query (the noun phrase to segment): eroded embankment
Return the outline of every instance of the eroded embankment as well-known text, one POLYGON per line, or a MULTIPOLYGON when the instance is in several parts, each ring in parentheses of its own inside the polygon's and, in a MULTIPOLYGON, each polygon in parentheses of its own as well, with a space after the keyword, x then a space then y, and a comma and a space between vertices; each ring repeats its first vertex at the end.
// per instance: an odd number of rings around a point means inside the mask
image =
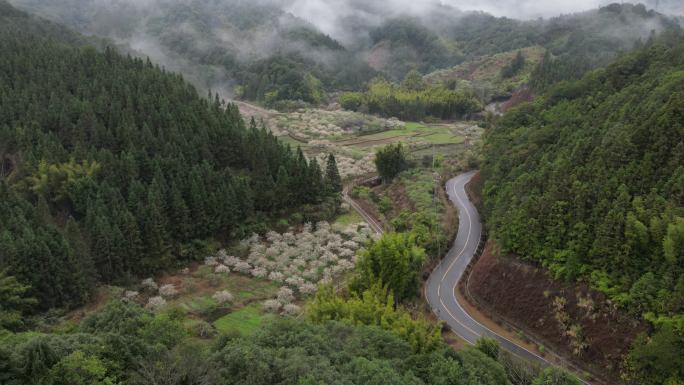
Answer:
MULTIPOLYGON (((553 279, 547 271, 523 261, 517 256, 501 256, 494 242, 490 240, 483 254, 474 266, 469 280, 466 294, 483 312, 524 332, 551 350, 575 361, 581 362, 595 374, 612 382, 618 379, 621 366, 634 338, 647 329, 645 324, 620 311, 602 294, 589 288, 586 284, 565 282, 553 279)), ((481 206, 478 188, 481 182, 478 177, 468 190, 477 206, 481 206)))

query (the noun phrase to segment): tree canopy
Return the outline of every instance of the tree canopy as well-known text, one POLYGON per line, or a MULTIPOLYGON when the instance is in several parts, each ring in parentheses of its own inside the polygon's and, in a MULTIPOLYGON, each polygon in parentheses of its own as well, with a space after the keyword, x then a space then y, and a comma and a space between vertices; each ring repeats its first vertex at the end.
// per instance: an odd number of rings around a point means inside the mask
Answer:
MULTIPOLYGON (((669 325, 676 327, 669 335, 677 338, 667 348, 679 351, 684 334, 681 321, 684 310, 679 293, 684 284, 683 233, 684 219, 684 43, 679 36, 667 36, 623 57, 605 69, 595 71, 578 81, 560 83, 542 97, 509 113, 488 132, 485 139, 484 189, 487 225, 504 250, 545 266, 559 279, 583 280, 604 293, 616 304, 636 316, 643 316, 659 328, 669 325)), ((659 348, 646 344, 643 352, 659 348)))
POLYGON ((237 238, 260 227, 259 223, 305 205, 318 205, 329 201, 333 207, 337 188, 326 190, 322 171, 315 160, 310 161, 300 152, 291 149, 253 121, 245 125, 235 105, 226 105, 216 96, 202 98, 180 75, 169 73, 147 61, 124 56, 109 48, 101 52, 93 48, 72 46, 73 36, 66 32, 47 34, 41 20, 18 12, 0 15, 0 161, 0 267, 31 288, 28 294, 37 298, 41 308, 77 305, 85 300, 96 282, 114 282, 136 274, 144 274, 197 258, 202 249, 198 240, 237 238), (277 186, 285 193, 276 197, 273 191, 277 186))

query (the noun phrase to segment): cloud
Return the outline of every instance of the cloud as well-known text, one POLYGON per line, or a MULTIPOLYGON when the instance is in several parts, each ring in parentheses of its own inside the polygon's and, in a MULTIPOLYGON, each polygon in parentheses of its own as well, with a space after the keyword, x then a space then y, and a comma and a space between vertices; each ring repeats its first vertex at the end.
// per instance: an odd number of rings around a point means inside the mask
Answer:
MULTIPOLYGON (((346 21, 353 19, 361 21, 368 26, 376 25, 386 18, 401 15, 423 16, 435 11, 439 5, 446 6, 465 11, 483 11, 494 15, 518 19, 535 19, 541 17, 545 18, 591 10, 612 3, 624 1, 618 0, 362 0, 274 0, 287 11, 315 25, 324 32, 343 41, 348 40, 350 33, 346 21)), ((657 8, 660 12, 684 15, 684 0, 634 0, 633 3, 644 3, 650 8, 657 8)))
POLYGON ((542 17, 549 17, 593 9, 608 2, 607 1, 595 0, 444 0, 443 2, 464 10, 481 10, 497 16, 503 16, 521 19, 528 19, 542 17))

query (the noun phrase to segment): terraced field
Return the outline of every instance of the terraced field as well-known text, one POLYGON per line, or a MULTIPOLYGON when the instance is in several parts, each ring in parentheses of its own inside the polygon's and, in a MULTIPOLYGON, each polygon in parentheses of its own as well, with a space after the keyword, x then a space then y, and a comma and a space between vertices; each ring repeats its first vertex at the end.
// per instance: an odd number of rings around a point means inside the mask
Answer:
POLYGON ((300 146, 307 156, 317 158, 319 162, 324 162, 328 154, 333 153, 336 157, 342 178, 349 178, 369 173, 374 171, 373 157, 376 149, 387 144, 401 142, 408 148, 413 158, 417 159, 434 154, 444 156, 456 155, 479 140, 482 130, 473 122, 446 122, 435 124, 412 122, 403 122, 396 119, 387 119, 355 112, 331 109, 304 109, 289 113, 280 113, 270 110, 268 114, 252 114, 259 108, 251 108, 243 102, 240 107, 247 116, 254 116, 265 124, 281 141, 295 148, 300 146))

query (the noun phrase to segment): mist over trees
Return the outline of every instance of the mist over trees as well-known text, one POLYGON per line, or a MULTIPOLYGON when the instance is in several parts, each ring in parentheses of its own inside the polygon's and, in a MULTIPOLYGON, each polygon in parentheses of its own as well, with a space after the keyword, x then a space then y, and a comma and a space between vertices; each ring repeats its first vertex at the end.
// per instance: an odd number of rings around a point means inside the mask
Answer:
MULTIPOLYGON (((457 65, 468 59, 538 45, 544 46, 550 53, 549 65, 554 57, 558 63, 574 62, 581 73, 608 63, 620 51, 630 50, 639 39, 646 41, 652 31, 659 32, 677 26, 677 21, 667 19, 641 6, 620 5, 542 20, 517 20, 459 9, 459 3, 417 2, 394 1, 389 3, 342 1, 333 8, 314 2, 265 0, 253 2, 234 0, 208 2, 167 0, 105 2, 92 0, 12 0, 19 6, 75 28, 82 32, 108 38, 123 50, 161 64, 170 70, 180 72, 202 90, 212 89, 225 98, 234 97, 259 102, 271 107, 286 109, 298 105, 291 102, 314 105, 328 103, 327 92, 357 91, 379 74, 398 82, 409 72, 416 69, 423 74, 457 65)), ((580 10, 592 8, 588 6, 569 9, 580 10)))
MULTIPOLYGON (((625 383, 650 385, 679 384, 684 376, 684 207, 684 42, 678 22, 641 5, 612 4, 596 9, 544 19, 525 17, 550 12, 545 4, 501 2, 497 16, 466 10, 462 1, 341 1, 279 0, 11 0, 31 14, 0 0, 0 384, 41 384, 450 384, 454 383, 511 385, 578 384, 574 377, 562 371, 518 362, 488 338, 457 352, 446 345, 441 324, 424 318, 420 294, 421 272, 446 249, 449 215, 427 208, 437 192, 431 179, 414 184, 426 201, 385 220, 395 231, 373 240, 369 226, 352 225, 341 231, 324 222, 339 212, 343 182, 333 153, 307 158, 302 150, 282 143, 257 120, 244 121, 228 95, 282 110, 325 105, 409 120, 475 117, 488 98, 477 94, 467 74, 435 85, 422 75, 487 56, 509 57, 492 76, 525 78, 505 91, 529 84, 538 98, 499 117, 487 117, 483 171, 487 226, 500 247, 544 268, 557 279, 585 283, 605 294, 607 307, 650 322, 650 327, 620 364, 625 383), (198 290, 209 305, 206 320, 187 310, 179 298, 196 290, 189 266, 203 260, 208 282, 234 272, 241 275, 237 286, 198 290), (264 310, 271 321, 249 333, 217 335, 217 308, 227 311, 264 310), (260 304, 242 285, 249 280, 271 290, 260 304), (179 286, 158 275, 180 269, 188 280, 179 286), (535 71, 522 53, 534 49, 535 71), (91 36, 83 36, 55 23, 63 23, 91 36), (104 296, 93 297, 95 290, 109 285, 104 296), (301 301, 316 292, 310 304, 301 301)), ((400 143, 377 150, 376 169, 385 182, 408 178, 406 152, 400 143)), ((556 2, 556 7, 573 11, 595 6, 595 1, 556 2)), ((674 1, 660 0, 659 10, 681 10, 674 1)), ((378 204, 381 212, 394 211, 388 194, 378 204)))
POLYGON ((216 96, 204 99, 179 75, 166 72, 148 61, 123 56, 108 48, 102 54, 91 48, 72 48, 46 34, 33 34, 39 21, 19 12, 2 17, 0 48, 2 54, 0 90, 0 156, 3 166, 0 181, 0 268, 31 287, 27 294, 38 299, 40 309, 75 306, 84 302, 98 282, 115 282, 196 259, 204 247, 202 241, 209 238, 230 239, 248 234, 273 217, 306 205, 313 207, 310 220, 335 210, 339 189, 332 163, 327 169, 327 179, 315 160, 307 161, 302 152, 281 144, 273 135, 253 122, 247 126, 234 105, 226 105, 216 96))

